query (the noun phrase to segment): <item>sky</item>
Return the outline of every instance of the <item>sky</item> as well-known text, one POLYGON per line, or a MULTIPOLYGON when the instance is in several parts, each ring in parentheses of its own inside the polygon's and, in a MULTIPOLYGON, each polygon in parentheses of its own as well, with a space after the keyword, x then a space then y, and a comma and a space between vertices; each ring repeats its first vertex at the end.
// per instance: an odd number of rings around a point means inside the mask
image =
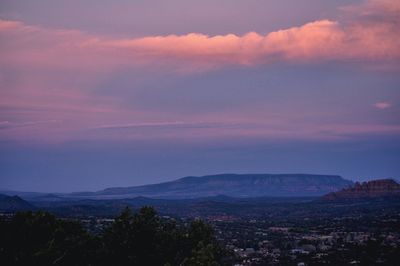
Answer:
POLYGON ((0 189, 48 192, 93 191, 116 186, 131 186, 169 181, 183 176, 225 173, 296 173, 337 174, 352 180, 400 178, 400 1, 396 0, 205 0, 201 1, 185 0, 86 0, 39 0, 35 1, 3 0, 0 4, 0 189))

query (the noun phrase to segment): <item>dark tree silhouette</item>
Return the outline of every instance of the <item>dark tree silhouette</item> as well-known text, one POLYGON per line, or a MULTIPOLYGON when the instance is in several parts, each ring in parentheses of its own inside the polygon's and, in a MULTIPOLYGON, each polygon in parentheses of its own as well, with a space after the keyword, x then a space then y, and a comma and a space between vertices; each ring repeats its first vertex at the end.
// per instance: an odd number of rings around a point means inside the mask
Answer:
POLYGON ((136 214, 127 208, 116 218, 112 225, 99 234, 95 235, 88 232, 77 222, 58 219, 54 216, 45 212, 32 212, 18 213, 10 220, 0 219, 0 260, 3 265, 113 265, 117 266, 130 265, 218 265, 223 253, 215 240, 212 228, 200 220, 193 221, 189 226, 178 225, 174 222, 161 219, 152 207, 143 207, 136 214))

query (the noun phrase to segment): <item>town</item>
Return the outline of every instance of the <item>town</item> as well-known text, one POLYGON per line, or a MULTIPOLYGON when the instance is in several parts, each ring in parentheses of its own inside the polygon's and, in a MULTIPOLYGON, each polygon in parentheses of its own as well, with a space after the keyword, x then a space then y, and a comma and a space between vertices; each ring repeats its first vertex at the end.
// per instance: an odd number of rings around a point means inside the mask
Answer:
POLYGON ((271 221, 265 220, 233 221, 213 221, 219 241, 225 244, 228 249, 233 251, 236 265, 361 265, 394 265, 400 253, 400 214, 373 218, 359 217, 347 217, 328 220, 311 220, 307 219, 277 224, 271 221))

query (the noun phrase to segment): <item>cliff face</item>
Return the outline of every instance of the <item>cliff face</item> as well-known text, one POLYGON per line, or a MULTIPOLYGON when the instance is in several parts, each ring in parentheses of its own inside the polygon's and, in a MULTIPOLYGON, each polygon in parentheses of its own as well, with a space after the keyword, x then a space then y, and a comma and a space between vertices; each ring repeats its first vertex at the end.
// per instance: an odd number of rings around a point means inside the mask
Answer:
POLYGON ((380 180, 374 180, 366 182, 360 183, 355 183, 355 185, 349 188, 346 188, 339 191, 330 193, 326 195, 321 199, 326 200, 334 200, 349 199, 368 198, 391 197, 400 197, 400 185, 395 181, 391 179, 382 179, 380 180))

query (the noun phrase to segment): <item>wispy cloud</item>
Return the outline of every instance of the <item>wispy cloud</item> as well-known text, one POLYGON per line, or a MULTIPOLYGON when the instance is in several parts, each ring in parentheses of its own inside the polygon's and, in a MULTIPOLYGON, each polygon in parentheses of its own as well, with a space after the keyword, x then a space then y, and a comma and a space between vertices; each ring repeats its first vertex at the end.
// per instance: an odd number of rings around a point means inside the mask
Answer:
POLYGON ((383 102, 378 102, 373 104, 373 106, 379 109, 387 109, 393 106, 392 105, 391 103, 386 101, 381 101, 383 102))
POLYGON ((60 122, 57 120, 49 120, 45 121, 34 121, 18 122, 0 121, 0 130, 3 129, 15 128, 20 127, 25 127, 38 125, 42 124, 55 123, 60 122))
POLYGON ((94 136, 102 138, 125 139, 154 139, 167 137, 187 139, 188 137, 194 140, 199 139, 240 138, 271 139, 276 140, 281 139, 322 140, 347 140, 357 138, 361 136, 382 135, 395 135, 400 133, 400 126, 396 125, 372 124, 342 124, 338 123, 332 124, 315 124, 307 122, 297 123, 288 123, 288 121, 271 121, 267 122, 253 121, 239 121, 233 122, 207 122, 203 121, 183 122, 174 121, 154 122, 132 123, 103 125, 92 127, 89 130, 96 132, 94 136))
POLYGON ((162 122, 149 122, 135 123, 113 124, 104 125, 96 126, 89 129, 100 130, 104 129, 107 130, 132 129, 145 128, 173 128, 171 129, 178 128, 229 128, 236 127, 242 125, 239 123, 215 122, 205 122, 201 121, 195 122, 171 121, 166 121, 162 122))

